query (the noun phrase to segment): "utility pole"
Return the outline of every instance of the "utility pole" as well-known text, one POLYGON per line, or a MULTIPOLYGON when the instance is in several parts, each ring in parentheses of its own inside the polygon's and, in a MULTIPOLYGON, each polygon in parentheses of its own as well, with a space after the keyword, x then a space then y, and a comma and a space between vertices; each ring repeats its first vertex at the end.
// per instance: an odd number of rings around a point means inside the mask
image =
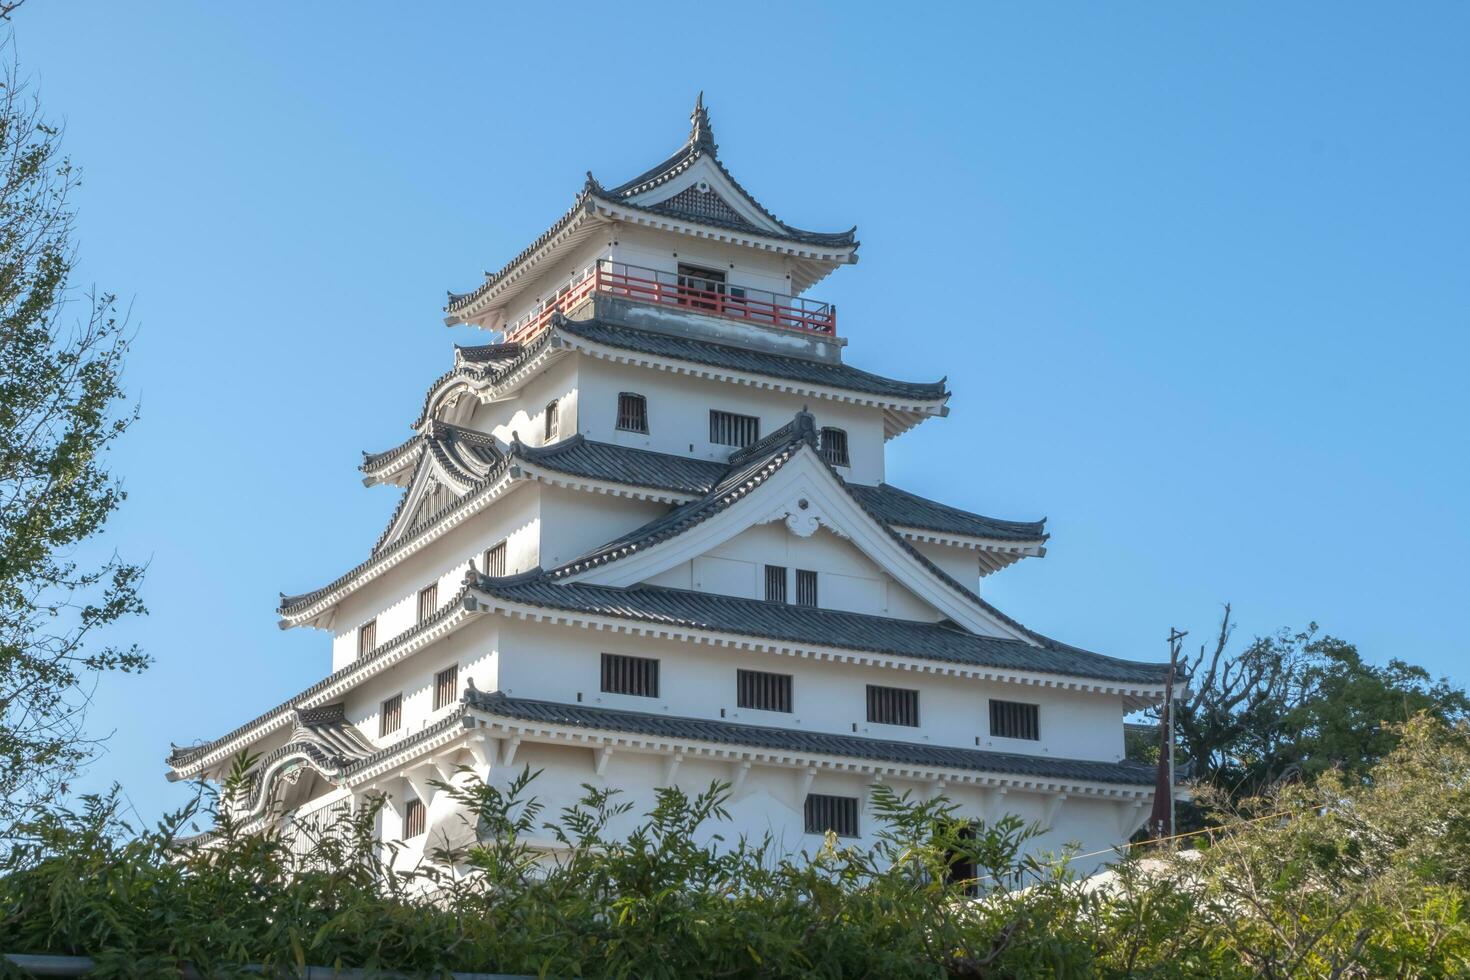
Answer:
POLYGON ((1168 638, 1170 653, 1169 670, 1166 687, 1166 705, 1168 753, 1169 805, 1169 831, 1171 836, 1177 834, 1175 790, 1176 785, 1175 734, 1175 698, 1174 685, 1177 668, 1182 648, 1182 640, 1189 634, 1172 627, 1168 638))

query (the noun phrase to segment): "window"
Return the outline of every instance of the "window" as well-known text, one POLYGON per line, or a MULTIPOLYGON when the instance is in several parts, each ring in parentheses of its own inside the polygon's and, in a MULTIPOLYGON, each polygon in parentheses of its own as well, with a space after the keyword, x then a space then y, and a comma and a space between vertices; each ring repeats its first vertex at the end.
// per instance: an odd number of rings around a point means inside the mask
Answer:
POLYGON ((406 800, 404 814, 404 838, 413 838, 426 832, 426 808, 421 800, 414 798, 406 800))
POLYGON ((376 647, 376 618, 359 626, 357 638, 357 657, 362 658, 376 647))
POLYGON ((659 661, 655 659, 603 653, 601 657, 601 688, 603 692, 649 697, 659 697, 659 661))
POLYGON ((792 709, 792 676, 778 673, 744 670, 737 670, 737 707, 790 713, 792 709))
POLYGON ((830 427, 824 427, 820 430, 819 441, 819 452, 823 459, 836 466, 850 466, 849 459, 847 433, 842 429, 830 427))
POLYGON ((859 798, 816 794, 808 794, 804 805, 806 833, 824 834, 830 830, 840 837, 857 837, 859 833, 859 798))
POLYGON ((760 418, 715 410, 710 410, 710 442, 715 444, 739 447, 748 446, 759 440, 760 418))
POLYGON ((417 623, 422 624, 437 611, 437 582, 419 591, 417 602, 417 623))
POLYGON ((458 669, 456 663, 435 675, 434 698, 433 706, 435 710, 443 707, 458 700, 459 694, 457 680, 458 669))
POLYGON ((379 736, 382 737, 398 730, 401 726, 402 714, 402 697, 401 692, 382 702, 380 712, 379 736))
POLYGON ((787 570, 784 566, 765 565, 765 597, 767 601, 787 602, 787 570))
POLYGON ((484 552, 484 574, 493 577, 501 577, 506 575, 507 567, 507 543, 502 541, 484 552))
POLYGON ((559 401, 554 400, 546 406, 544 413, 544 422, 543 443, 550 443, 558 439, 559 401))
POLYGON ((970 897, 979 897, 979 871, 976 863, 971 859, 974 855, 973 847, 976 836, 975 823, 965 822, 957 828, 957 835, 964 852, 949 850, 946 854, 946 870, 945 879, 947 883, 965 882, 964 893, 970 897))
POLYGON ((876 723, 917 727, 919 723, 919 692, 915 690, 873 685, 867 685, 867 721, 876 723))
POLYGON ((795 574, 796 580, 796 605, 816 607, 818 603, 818 583, 817 572, 798 569, 795 574))
POLYGON ((700 309, 717 309, 718 303, 717 297, 708 294, 724 294, 726 277, 724 272, 680 263, 677 268, 680 305, 690 305, 700 309))
POLYGON ((989 703, 990 717, 990 734, 995 737, 1035 740, 1039 740, 1039 705, 1033 704, 996 700, 992 699, 989 703))
POLYGON ((617 429, 641 433, 649 432, 648 424, 647 405, 645 396, 635 393, 623 392, 618 395, 617 429))

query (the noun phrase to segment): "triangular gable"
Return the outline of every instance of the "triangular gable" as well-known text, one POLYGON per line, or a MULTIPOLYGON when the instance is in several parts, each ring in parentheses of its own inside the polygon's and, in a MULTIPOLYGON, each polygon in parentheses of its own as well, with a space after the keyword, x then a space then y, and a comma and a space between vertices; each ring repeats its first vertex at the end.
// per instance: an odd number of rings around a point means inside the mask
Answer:
POLYGON ((668 517, 629 535, 609 547, 552 573, 569 581, 625 588, 647 580, 680 564, 704 556, 748 528, 780 520, 791 533, 807 538, 822 527, 846 539, 872 562, 945 619, 949 619, 974 633, 1037 642, 1029 633, 947 575, 862 507, 808 441, 797 441, 743 467, 707 497, 675 510, 668 517))
POLYGON ((774 235, 786 235, 789 231, 772 218, 733 181, 711 156, 701 154, 683 170, 663 183, 625 198, 626 203, 655 210, 674 212, 698 220, 713 220, 718 224, 739 224, 751 230, 774 235))

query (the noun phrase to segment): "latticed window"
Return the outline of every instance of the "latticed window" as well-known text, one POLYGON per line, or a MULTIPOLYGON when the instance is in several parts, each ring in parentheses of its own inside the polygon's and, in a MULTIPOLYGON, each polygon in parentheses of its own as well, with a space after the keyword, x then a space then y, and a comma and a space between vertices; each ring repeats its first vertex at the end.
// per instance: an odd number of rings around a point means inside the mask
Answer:
POLYGON ((860 799, 852 797, 817 794, 809 794, 804 802, 805 832, 815 834, 824 834, 830 831, 841 837, 859 837, 859 813, 860 799))
POLYGON ((604 653, 601 657, 601 690, 606 693, 613 693, 647 697, 659 697, 659 661, 655 659, 604 653))
POLYGON ((915 690, 874 685, 867 685, 867 721, 875 723, 915 727, 919 725, 919 692, 915 690))
POLYGON ((1039 706, 1035 704, 996 700, 992 699, 989 703, 990 717, 990 734, 994 737, 999 737, 1032 740, 1039 740, 1039 706))
POLYGON ((792 676, 778 673, 744 670, 737 670, 737 706, 743 708, 791 713, 792 709, 792 676))
POLYGON ((414 798, 405 801, 404 820, 404 838, 416 837, 426 832, 426 808, 421 800, 414 798))
POLYGON ((648 422, 647 403, 645 396, 636 393, 624 392, 618 395, 617 429, 647 434, 649 430, 648 422))
POLYGON ((438 586, 437 582, 419 591, 417 599, 417 622, 421 624, 430 618, 437 610, 437 598, 438 586))
POLYGON ((760 439, 760 419, 756 417, 715 410, 710 410, 710 443, 745 448, 760 439))
POLYGON ((458 670, 457 665, 453 665, 436 674, 434 689, 434 709, 436 710, 456 701, 459 695, 457 682, 458 670))
POLYGON ((783 602, 787 601, 787 569, 783 566, 765 565, 765 597, 768 601, 783 602))
POLYGON ((846 431, 840 428, 824 427, 820 430, 819 441, 819 454, 828 462, 837 466, 849 466, 848 440, 846 431))
POLYGON ((796 604, 802 606, 816 607, 818 603, 818 577, 816 571, 798 569, 795 573, 796 585, 796 604))
POLYGON ((559 400, 554 400, 546 406, 544 414, 544 426, 543 439, 544 443, 550 443, 557 440, 558 436, 559 412, 559 400))
POLYGON ((502 541, 484 552, 484 574, 493 577, 501 577, 507 574, 507 542, 502 541))
POLYGON ((376 618, 359 627, 357 635, 357 656, 360 658, 371 652, 376 646, 376 618))
POLYGON ((401 727, 402 719, 402 694, 399 693, 381 703, 380 715, 379 736, 382 737, 396 731, 401 727))

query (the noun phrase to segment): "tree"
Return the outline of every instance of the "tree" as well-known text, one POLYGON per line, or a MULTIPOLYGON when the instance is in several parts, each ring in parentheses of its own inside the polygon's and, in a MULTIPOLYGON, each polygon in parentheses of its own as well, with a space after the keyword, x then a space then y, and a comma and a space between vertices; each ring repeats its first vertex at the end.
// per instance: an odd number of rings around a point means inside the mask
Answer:
POLYGON ((1191 764, 1194 777, 1235 797, 1258 795, 1280 780, 1314 776, 1333 768, 1352 778, 1361 778, 1398 745, 1401 724, 1420 714, 1449 724, 1470 716, 1470 697, 1444 679, 1434 680, 1425 669, 1395 658, 1382 668, 1364 661, 1354 645, 1328 635, 1319 636, 1316 623, 1297 633, 1287 631, 1256 638, 1239 653, 1229 652, 1234 629, 1228 604, 1215 637, 1188 665, 1189 691, 1179 704, 1175 721, 1180 753, 1191 764))
POLYGON ((77 296, 69 283, 76 262, 72 239, 75 218, 68 201, 79 174, 59 149, 59 130, 44 120, 37 102, 19 79, 6 45, 7 66, 0 91, 0 840, 27 809, 60 793, 95 748, 82 728, 92 683, 101 673, 142 670, 148 658, 135 647, 98 643, 98 631, 124 617, 145 611, 138 595, 141 567, 97 552, 96 538, 126 495, 105 466, 105 454, 137 416, 120 408, 124 398, 120 375, 131 337, 109 294, 77 296))

